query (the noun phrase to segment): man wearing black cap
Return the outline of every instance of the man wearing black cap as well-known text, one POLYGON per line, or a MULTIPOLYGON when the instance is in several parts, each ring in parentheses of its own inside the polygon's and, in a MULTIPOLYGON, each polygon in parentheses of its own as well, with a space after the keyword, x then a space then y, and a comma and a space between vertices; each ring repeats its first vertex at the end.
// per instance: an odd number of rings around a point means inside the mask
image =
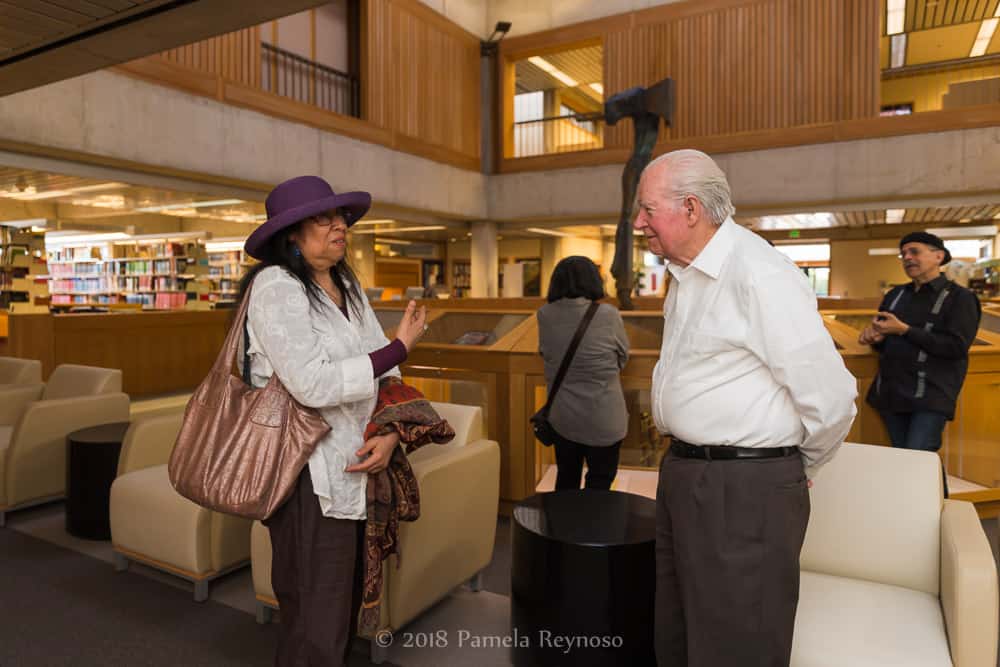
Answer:
POLYGON ((904 270, 912 282, 892 289, 884 298, 873 321, 860 335, 859 343, 872 345, 879 353, 879 371, 868 393, 867 402, 880 412, 894 447, 934 451, 940 448, 943 429, 946 421, 953 419, 956 400, 967 372, 968 352, 978 329, 981 311, 978 299, 972 292, 947 279, 940 269, 952 259, 941 238, 926 232, 914 232, 903 237, 900 243, 900 254, 904 270))

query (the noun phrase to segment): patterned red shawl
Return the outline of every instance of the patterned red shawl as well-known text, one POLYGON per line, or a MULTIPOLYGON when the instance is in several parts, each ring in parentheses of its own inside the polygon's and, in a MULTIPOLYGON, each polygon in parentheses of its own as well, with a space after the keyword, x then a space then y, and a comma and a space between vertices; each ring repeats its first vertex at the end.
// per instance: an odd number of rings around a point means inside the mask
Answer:
POLYGON ((397 567, 401 556, 398 540, 399 521, 415 521, 419 516, 419 493, 416 479, 405 455, 430 442, 445 443, 454 438, 455 433, 452 427, 440 417, 419 391, 403 383, 399 378, 391 377, 381 381, 376 408, 364 436, 365 440, 395 430, 399 432, 401 447, 396 447, 386 470, 369 476, 367 487, 367 519, 366 523, 363 595, 359 624, 359 634, 370 637, 378 629, 382 598, 383 577, 382 562, 391 554, 397 554, 397 567))

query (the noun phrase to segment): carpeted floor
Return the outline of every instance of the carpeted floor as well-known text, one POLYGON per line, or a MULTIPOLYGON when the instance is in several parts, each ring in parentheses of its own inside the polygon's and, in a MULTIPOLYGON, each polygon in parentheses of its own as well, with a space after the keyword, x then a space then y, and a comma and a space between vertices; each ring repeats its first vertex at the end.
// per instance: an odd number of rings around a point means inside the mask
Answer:
MULTIPOLYGON (((0 623, 0 667, 107 667, 111 665, 134 667, 268 667, 273 664, 277 625, 259 626, 248 615, 219 603, 192 604, 190 593, 143 577, 117 575, 106 563, 13 530, 0 530, 3 619, 0 623)), ((354 651, 351 667, 370 664, 361 650, 354 651)))

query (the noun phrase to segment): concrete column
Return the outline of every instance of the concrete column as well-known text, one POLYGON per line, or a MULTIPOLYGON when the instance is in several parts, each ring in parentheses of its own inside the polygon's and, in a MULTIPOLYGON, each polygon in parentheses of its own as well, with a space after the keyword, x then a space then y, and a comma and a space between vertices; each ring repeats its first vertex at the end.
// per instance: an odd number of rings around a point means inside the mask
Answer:
POLYGON ((471 223, 471 281, 470 298, 498 298, 498 254, 497 223, 488 221, 471 223))
POLYGON ((351 234, 349 240, 349 251, 348 262, 358 276, 363 287, 375 287, 375 257, 374 242, 375 236, 371 234, 351 234))

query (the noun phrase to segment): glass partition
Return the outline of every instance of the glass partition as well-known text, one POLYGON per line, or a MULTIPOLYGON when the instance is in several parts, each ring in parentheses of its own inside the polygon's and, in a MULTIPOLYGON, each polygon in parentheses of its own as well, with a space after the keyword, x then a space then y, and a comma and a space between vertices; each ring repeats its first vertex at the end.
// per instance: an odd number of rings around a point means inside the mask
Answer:
POLYGON ((465 312, 446 312, 429 323, 429 328, 426 334, 422 337, 421 342, 427 344, 452 344, 476 346, 490 346, 530 316, 529 314, 465 312))

